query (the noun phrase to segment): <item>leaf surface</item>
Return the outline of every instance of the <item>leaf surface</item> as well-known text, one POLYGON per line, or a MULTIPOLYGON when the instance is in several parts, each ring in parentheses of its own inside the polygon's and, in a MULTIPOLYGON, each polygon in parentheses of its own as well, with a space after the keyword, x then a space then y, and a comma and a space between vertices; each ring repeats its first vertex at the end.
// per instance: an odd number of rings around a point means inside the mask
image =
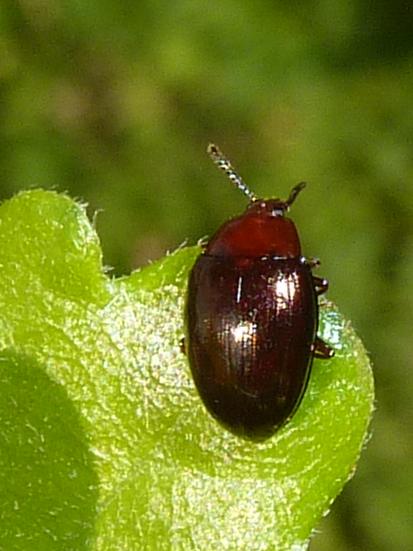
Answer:
POLYGON ((0 207, 0 458, 0 549, 25 551, 31 549, 124 550, 268 550, 285 551, 306 549, 309 536, 353 472, 365 439, 373 407, 373 380, 368 358, 359 338, 331 302, 322 303, 320 335, 337 350, 332 361, 315 361, 308 390, 300 407, 290 423, 263 444, 248 443, 226 432, 205 410, 194 388, 185 356, 181 354, 179 344, 184 332, 183 309, 188 272, 199 252, 199 247, 184 248, 129 276, 111 280, 103 271, 100 242, 81 205, 58 193, 37 190, 21 193, 0 207))

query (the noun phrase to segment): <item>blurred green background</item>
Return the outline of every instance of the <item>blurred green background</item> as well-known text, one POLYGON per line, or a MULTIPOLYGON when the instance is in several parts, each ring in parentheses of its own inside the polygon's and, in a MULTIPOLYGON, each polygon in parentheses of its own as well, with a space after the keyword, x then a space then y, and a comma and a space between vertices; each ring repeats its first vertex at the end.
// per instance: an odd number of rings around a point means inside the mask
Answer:
POLYGON ((68 3, 51 0, 2 1, 0 8, 0 192, 1 200, 20 190, 39 186, 64 191, 88 203, 91 215, 100 210, 96 223, 102 241, 105 263, 121 275, 182 244, 212 233, 226 218, 244 209, 245 199, 230 186, 205 155, 209 140, 219 144, 257 195, 285 197, 294 183, 304 179, 310 184, 294 206, 293 215, 300 229, 305 254, 323 259, 319 274, 330 279, 329 297, 337 303, 362 336, 374 362, 377 385, 377 409, 372 428, 372 438, 360 462, 355 479, 347 486, 311 544, 311 551, 408 551, 413 549, 413 342, 412 338, 413 206, 413 6, 408 2, 321 0, 289 2, 222 0, 218 3, 178 0, 170 3, 157 1, 74 0, 68 3))

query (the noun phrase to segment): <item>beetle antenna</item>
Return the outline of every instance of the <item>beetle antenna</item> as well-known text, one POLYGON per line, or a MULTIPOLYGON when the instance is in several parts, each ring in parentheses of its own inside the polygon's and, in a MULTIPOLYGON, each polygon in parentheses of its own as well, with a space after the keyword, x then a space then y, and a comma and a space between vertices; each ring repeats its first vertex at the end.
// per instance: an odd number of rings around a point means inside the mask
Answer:
POLYGON ((293 187, 288 198, 285 202, 288 206, 292 206, 291 205, 295 200, 300 192, 307 186, 306 182, 300 182, 295 186, 293 187))
POLYGON ((213 161, 220 169, 224 171, 229 178, 236 186, 239 189, 253 202, 257 199, 255 195, 248 187, 243 180, 237 173, 233 167, 230 162, 222 153, 218 147, 214 144, 209 144, 207 150, 209 155, 213 161))

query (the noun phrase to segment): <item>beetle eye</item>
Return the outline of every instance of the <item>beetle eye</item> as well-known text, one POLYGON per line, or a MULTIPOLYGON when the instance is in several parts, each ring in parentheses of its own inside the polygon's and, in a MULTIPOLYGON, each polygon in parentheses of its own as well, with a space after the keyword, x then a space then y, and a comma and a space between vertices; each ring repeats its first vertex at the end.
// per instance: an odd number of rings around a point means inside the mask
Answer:
POLYGON ((271 211, 272 216, 284 216, 285 212, 289 209, 285 208, 282 208, 279 207, 275 208, 271 211))

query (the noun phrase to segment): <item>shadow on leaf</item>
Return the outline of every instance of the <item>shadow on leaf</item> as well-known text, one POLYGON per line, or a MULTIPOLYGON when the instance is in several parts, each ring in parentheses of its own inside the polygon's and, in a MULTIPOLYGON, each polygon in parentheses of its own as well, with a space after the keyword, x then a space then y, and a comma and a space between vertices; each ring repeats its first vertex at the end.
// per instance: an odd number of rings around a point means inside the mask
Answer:
POLYGON ((25 551, 35 549, 48 550, 75 549, 80 551, 86 549, 93 533, 98 492, 98 480, 93 465, 93 458, 88 450, 88 445, 77 413, 63 387, 54 382, 46 375, 44 370, 29 358, 10 352, 0 354, 0 425, 2 429, 0 435, 0 493, 1 511, 0 549, 25 551))

